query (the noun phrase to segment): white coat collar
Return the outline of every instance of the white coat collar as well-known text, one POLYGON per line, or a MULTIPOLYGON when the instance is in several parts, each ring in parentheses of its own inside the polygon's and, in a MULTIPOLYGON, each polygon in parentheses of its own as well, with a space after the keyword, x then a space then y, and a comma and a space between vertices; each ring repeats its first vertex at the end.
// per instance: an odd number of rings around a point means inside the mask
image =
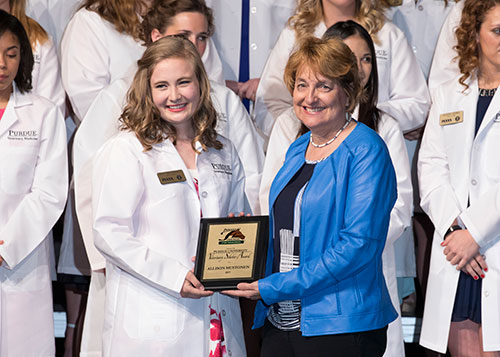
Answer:
MULTIPOLYGON (((181 168, 185 175, 187 179, 187 183, 194 192, 198 194, 198 193, 194 184, 193 178, 189 170, 180 156, 172 142, 168 138, 162 142, 153 146, 153 147, 160 151, 167 152, 175 157, 176 162, 173 162, 181 168)), ((201 144, 197 141, 195 145, 196 150, 201 153, 203 152, 201 144)), ((196 165, 198 168, 198 161, 199 153, 196 156, 196 165)))
POLYGON ((32 101, 29 95, 25 95, 21 94, 13 82, 13 91, 10 96, 6 109, 2 118, 0 121, 0 137, 18 120, 17 112, 16 110, 21 107, 29 105, 32 105, 32 101))
MULTIPOLYGON (((475 137, 478 138, 490 124, 494 121, 500 120, 500 94, 498 91, 500 86, 499 86, 489 105, 487 110, 484 116, 478 131, 475 137)), ((463 87, 460 83, 459 85, 459 91, 463 93, 467 102, 469 97, 470 102, 467 107, 476 108, 479 95, 479 89, 477 75, 475 72, 473 79, 469 79, 465 82, 469 87, 464 92, 463 87)))

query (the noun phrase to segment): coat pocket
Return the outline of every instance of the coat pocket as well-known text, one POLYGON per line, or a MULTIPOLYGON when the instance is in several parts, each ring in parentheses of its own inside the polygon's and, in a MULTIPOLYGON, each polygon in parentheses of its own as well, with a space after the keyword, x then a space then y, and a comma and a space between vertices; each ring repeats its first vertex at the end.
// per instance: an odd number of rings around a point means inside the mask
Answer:
POLYGON ((174 340, 180 335, 184 328, 186 309, 178 303, 177 299, 146 285, 145 283, 139 282, 143 287, 134 286, 130 286, 127 292, 127 301, 124 313, 124 328, 127 334, 133 339, 159 341, 170 341, 174 340))
POLYGON ((3 191, 8 194, 17 195, 28 193, 30 190, 33 182, 33 178, 37 161, 38 153, 36 147, 31 148, 11 148, 6 151, 0 165, 0 185, 3 191))

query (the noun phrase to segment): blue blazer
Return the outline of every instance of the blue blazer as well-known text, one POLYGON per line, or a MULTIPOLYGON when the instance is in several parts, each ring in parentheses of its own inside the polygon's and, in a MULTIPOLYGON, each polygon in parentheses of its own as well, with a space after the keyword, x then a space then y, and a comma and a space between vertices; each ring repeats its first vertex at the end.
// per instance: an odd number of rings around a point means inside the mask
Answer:
POLYGON ((328 158, 317 164, 302 199, 300 234, 300 266, 289 272, 272 274, 273 252, 273 205, 278 195, 305 162, 305 154, 309 141, 310 133, 303 135, 290 146, 283 166, 273 181, 270 192, 270 237, 266 267, 266 277, 258 281, 261 298, 256 307, 254 328, 262 326, 267 316, 269 305, 286 300, 301 299, 301 331, 304 336, 311 336, 357 332, 382 328, 395 319, 397 314, 391 303, 382 270, 382 256, 389 224, 390 213, 397 197, 395 172, 385 144, 378 134, 359 122, 352 132, 328 158))

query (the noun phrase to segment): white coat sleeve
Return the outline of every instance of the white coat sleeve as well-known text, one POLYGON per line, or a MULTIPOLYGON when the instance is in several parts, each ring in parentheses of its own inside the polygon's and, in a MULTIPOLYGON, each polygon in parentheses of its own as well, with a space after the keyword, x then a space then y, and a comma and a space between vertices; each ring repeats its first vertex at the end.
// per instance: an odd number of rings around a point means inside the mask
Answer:
POLYGON ((448 160, 445 147, 445 142, 441 127, 439 123, 440 114, 443 112, 440 108, 440 104, 445 102, 445 96, 440 90, 433 95, 433 103, 425 129, 419 153, 418 166, 418 174, 421 202, 421 206, 424 212, 428 214, 440 236, 443 237, 446 232, 454 220, 461 212, 459 201, 455 194, 451 185, 451 181, 448 160))
POLYGON ((215 82, 221 85, 225 86, 225 82, 223 74, 223 69, 222 62, 212 38, 208 38, 206 49, 202 57, 202 61, 205 67, 205 69, 210 80, 215 82))
POLYGON ((64 208, 66 202, 68 186, 68 169, 66 143, 66 131, 63 117, 56 106, 52 106, 50 110, 46 111, 43 117, 43 126, 39 134, 40 142, 38 157, 34 171, 31 189, 15 209, 7 223, 0 228, 0 240, 4 240, 4 244, 0 246, 0 255, 9 269, 13 269, 35 249, 43 241, 59 218, 64 208))
POLYGON ((269 215, 269 192, 274 178, 282 166, 285 159, 286 153, 291 143, 296 140, 301 124, 294 114, 293 109, 289 109, 279 116, 273 128, 269 139, 268 150, 266 155, 259 194, 262 214, 269 215))
POLYGON ((390 117, 384 117, 384 123, 380 122, 379 132, 387 146, 395 170, 397 183, 397 199, 391 213, 388 232, 387 236, 386 245, 393 244, 401 235, 405 229, 411 225, 411 218, 413 210, 413 190, 412 186, 409 161, 404 138, 401 130, 396 120, 390 117))
POLYGON ((254 125, 240 99, 233 91, 227 90, 226 102, 228 124, 229 128, 228 135, 234 146, 235 147, 244 169, 244 174, 246 178, 245 191, 254 216, 260 214, 261 210, 258 197, 259 189, 264 161, 264 155, 262 139, 257 133, 254 125))
POLYGON ((442 27, 436 46, 430 70, 428 81, 429 89, 431 92, 436 88, 454 78, 459 78, 460 74, 456 57, 458 55, 454 47, 457 43, 455 32, 457 26, 459 25, 464 1, 461 1, 451 10, 442 27))
POLYGON ((50 37, 44 44, 37 44, 40 50, 39 67, 36 80, 34 77, 33 80, 33 93, 34 93, 47 99, 56 104, 60 111, 64 115, 66 110, 65 105, 65 92, 61 80, 59 63, 55 45, 50 37))
POLYGON ((377 107, 394 118, 398 121, 403 132, 407 132, 423 126, 430 106, 430 98, 426 82, 417 60, 402 31, 396 27, 391 35, 390 66, 390 83, 383 85, 388 85, 389 95, 389 100, 378 102, 377 107))
POLYGON ((182 264, 177 260, 162 254, 152 249, 143 241, 136 237, 137 223, 136 213, 143 197, 145 186, 143 175, 143 168, 137 155, 138 149, 120 138, 116 138, 107 143, 97 155, 94 164, 92 186, 93 225, 95 245, 108 261, 141 280, 171 295, 178 297, 187 273, 191 269, 182 264))
POLYGON ((80 120, 85 117, 86 112, 94 99, 101 89, 108 85, 110 81, 108 47, 101 35, 102 25, 96 20, 97 14, 86 12, 92 16, 83 16, 81 9, 73 18, 67 27, 61 43, 61 69, 63 85, 70 100, 75 113, 80 120))
POLYGON ((244 168, 238 155, 236 148, 231 144, 233 167, 233 172, 231 186, 231 193, 229 205, 229 209, 227 213, 237 213, 241 212, 248 213, 252 213, 247 197, 245 193, 245 180, 245 173, 244 168))
POLYGON ((286 27, 281 33, 274 47, 269 56, 263 71, 256 94, 255 108, 253 114, 256 125, 262 132, 266 138, 268 138, 276 119, 282 113, 293 104, 291 95, 285 85, 283 77, 285 68, 294 45, 295 37, 293 30, 286 27))
POLYGON ((498 184, 482 196, 478 201, 471 205, 464 211, 459 216, 462 221, 474 239, 481 248, 497 243, 500 239, 500 185, 498 184))

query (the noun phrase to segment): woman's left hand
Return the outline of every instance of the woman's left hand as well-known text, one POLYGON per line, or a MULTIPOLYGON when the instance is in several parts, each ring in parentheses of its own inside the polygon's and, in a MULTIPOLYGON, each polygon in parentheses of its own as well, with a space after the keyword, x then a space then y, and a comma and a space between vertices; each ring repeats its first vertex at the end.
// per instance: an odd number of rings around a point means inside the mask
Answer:
POLYGON ((468 262, 476 256, 479 251, 479 246, 469 232, 469 231, 464 229, 455 231, 448 235, 445 240, 440 245, 446 248, 443 251, 448 261, 453 265, 457 265, 457 270, 460 270, 464 268, 468 262))
POLYGON ((230 290, 222 291, 223 294, 235 297, 243 297, 252 300, 257 300, 261 299, 261 298, 260 292, 258 286, 258 281, 255 281, 251 283, 240 283, 236 286, 238 290, 230 290))

